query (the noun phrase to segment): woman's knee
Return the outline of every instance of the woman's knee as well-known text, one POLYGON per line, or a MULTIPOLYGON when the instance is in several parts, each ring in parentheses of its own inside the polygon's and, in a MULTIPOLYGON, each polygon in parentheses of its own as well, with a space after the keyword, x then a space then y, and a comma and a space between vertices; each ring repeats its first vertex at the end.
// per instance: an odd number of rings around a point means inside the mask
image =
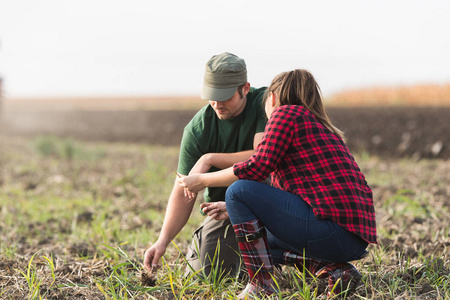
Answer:
POLYGON ((227 209, 234 209, 241 208, 243 204, 244 206, 246 196, 245 195, 251 188, 252 181, 244 180, 238 180, 228 187, 227 192, 226 190, 225 200, 227 207, 227 209))
POLYGON ((226 192, 226 200, 229 199, 233 199, 238 198, 238 196, 244 189, 245 191, 245 180, 238 180, 230 185, 227 189, 226 192))

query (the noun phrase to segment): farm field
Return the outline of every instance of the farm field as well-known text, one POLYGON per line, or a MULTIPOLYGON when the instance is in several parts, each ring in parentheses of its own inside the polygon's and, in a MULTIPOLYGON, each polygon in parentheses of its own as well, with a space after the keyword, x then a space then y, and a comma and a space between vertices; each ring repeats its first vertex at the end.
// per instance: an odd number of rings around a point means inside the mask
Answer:
MULTIPOLYGON (((131 103, 118 102, 52 103, 44 101, 4 101, 0 120, 0 299, 233 299, 246 283, 236 279, 221 281, 184 278, 183 258, 192 232, 201 222, 203 218, 195 208, 189 223, 168 249, 163 266, 155 275, 142 272, 142 259, 149 242, 155 241, 161 228, 166 202, 174 180, 182 128, 204 102, 192 98, 186 106, 178 104, 186 98, 161 105, 137 99, 131 103)), ((332 106, 328 110, 333 122, 346 133, 348 144, 374 192, 380 245, 370 246, 370 255, 355 264, 363 275, 363 283, 349 299, 450 299, 449 235, 450 211, 450 106, 332 106)), ((275 275, 282 290, 282 299, 326 299, 325 283, 305 276, 301 271, 287 266, 275 275)))
MULTIPOLYGON (((188 225, 176 239, 166 254, 166 263, 152 279, 142 274, 142 258, 148 242, 155 240, 160 229, 166 200, 171 188, 177 161, 178 148, 137 144, 85 142, 44 136, 31 138, 0 136, 0 299, 45 299, 189 299, 232 298, 242 286, 243 282, 206 282, 182 279, 182 255, 186 250, 190 234, 202 219, 196 208, 188 225)), ((447 249, 450 244, 449 230, 450 160, 435 160, 387 159, 363 154, 356 157, 374 191, 380 244, 372 247, 370 256, 355 264, 363 273, 363 284, 357 294, 348 298, 391 299, 396 297, 422 299, 447 299, 450 295, 449 257, 447 249)), ((324 285, 302 277, 302 273, 288 267, 277 276, 286 299, 300 299, 304 297, 323 297, 324 285)))

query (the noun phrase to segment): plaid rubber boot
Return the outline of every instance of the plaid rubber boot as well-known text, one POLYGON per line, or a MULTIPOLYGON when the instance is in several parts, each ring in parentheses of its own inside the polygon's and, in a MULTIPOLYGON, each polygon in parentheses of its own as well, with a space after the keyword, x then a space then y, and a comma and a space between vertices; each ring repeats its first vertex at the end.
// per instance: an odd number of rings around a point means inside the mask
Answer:
POLYGON ((310 258, 302 256, 294 252, 290 251, 285 251, 283 254, 284 263, 287 265, 294 265, 301 271, 303 271, 303 268, 307 270, 309 275, 314 276, 316 275, 316 273, 328 265, 329 263, 324 262, 310 258))
POLYGON ((347 290, 347 294, 354 292, 355 289, 362 276, 358 270, 350 263, 330 263, 317 272, 316 275, 319 278, 324 278, 328 276, 328 296, 331 296, 339 294, 347 290))
POLYGON ((239 299, 244 299, 245 297, 254 295, 259 296, 267 296, 273 294, 275 291, 272 278, 273 272, 273 264, 272 259, 268 245, 265 228, 259 220, 255 220, 233 225, 233 226, 242 256, 249 275, 250 281, 244 291, 239 295, 239 299))

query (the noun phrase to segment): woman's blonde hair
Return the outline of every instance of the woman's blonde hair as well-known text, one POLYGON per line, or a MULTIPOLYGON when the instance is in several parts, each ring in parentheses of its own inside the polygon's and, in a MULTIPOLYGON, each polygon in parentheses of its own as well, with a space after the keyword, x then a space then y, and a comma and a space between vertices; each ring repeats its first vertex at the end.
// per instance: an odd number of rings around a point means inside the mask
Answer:
POLYGON ((263 99, 267 100, 270 93, 275 93, 278 99, 276 106, 291 105, 301 105, 311 112, 322 124, 335 134, 344 139, 344 133, 332 124, 324 108, 322 98, 321 90, 312 74, 306 70, 300 69, 295 70, 281 73, 275 77, 267 90, 263 99))

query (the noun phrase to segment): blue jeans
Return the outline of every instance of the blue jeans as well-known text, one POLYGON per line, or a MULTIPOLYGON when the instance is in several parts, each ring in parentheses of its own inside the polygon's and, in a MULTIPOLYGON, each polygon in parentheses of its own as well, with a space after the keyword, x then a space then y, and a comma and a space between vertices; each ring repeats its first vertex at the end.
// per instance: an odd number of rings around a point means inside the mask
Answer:
POLYGON ((314 214, 311 207, 300 197, 291 193, 275 188, 260 182, 245 180, 239 180, 231 185, 226 191, 226 205, 232 225, 259 219, 264 225, 268 232, 268 240, 274 262, 283 263, 282 254, 286 249, 307 257, 327 262, 346 262, 359 259, 367 247, 368 243, 358 236, 348 231, 333 221, 326 219, 318 219, 314 214))

